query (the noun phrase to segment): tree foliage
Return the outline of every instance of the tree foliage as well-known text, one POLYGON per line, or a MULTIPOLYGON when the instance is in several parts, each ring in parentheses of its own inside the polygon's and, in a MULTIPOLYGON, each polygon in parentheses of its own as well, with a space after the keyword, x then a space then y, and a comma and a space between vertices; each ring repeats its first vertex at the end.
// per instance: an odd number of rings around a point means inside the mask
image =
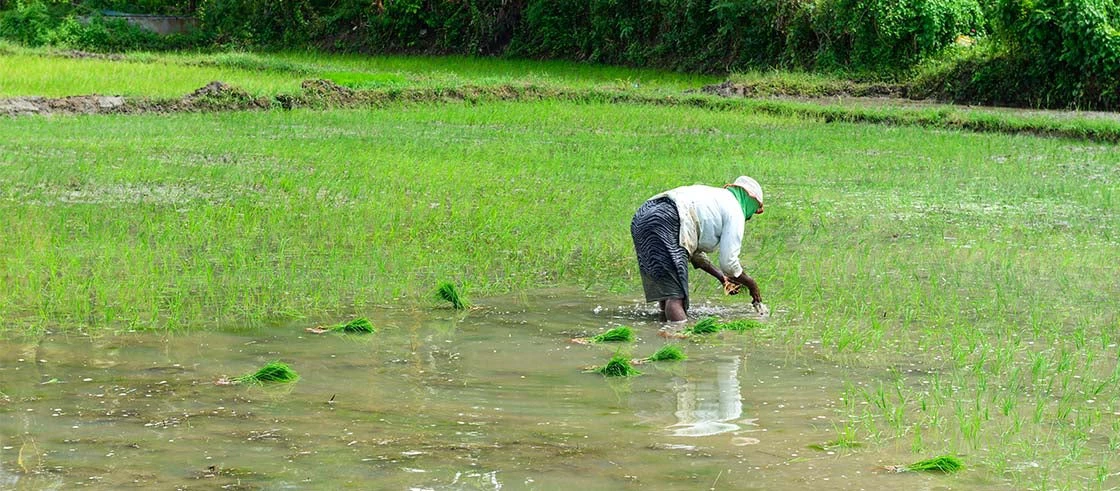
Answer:
POLYGON ((943 83, 936 92, 952 96, 1005 103, 1117 108, 1120 94, 1120 4, 1115 0, 86 0, 74 10, 73 4, 36 0, 0 0, 8 9, 0 13, 0 36, 33 46, 49 44, 107 50, 177 48, 185 45, 260 48, 314 48, 351 52, 492 55, 575 60, 719 73, 777 67, 869 73, 882 77, 903 77, 920 64, 952 52, 955 61, 927 80, 943 83), (200 32, 188 36, 153 38, 117 23, 92 16, 93 21, 76 22, 75 13, 106 9, 197 14, 201 22, 200 32), (980 41, 984 48, 961 54, 953 44, 959 40, 980 41))

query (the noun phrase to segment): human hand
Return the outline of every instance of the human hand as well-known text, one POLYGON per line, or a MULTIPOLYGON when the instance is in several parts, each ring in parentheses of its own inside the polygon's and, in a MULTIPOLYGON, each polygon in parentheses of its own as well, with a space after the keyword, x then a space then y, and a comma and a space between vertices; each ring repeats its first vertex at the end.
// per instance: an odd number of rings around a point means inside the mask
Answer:
POLYGON ((757 313, 761 316, 765 317, 770 315, 770 310, 768 306, 759 300, 752 301, 752 306, 757 313))
POLYGON ((741 292, 739 290, 741 285, 736 284, 732 282, 725 278, 723 281, 723 287, 725 294, 730 295, 736 295, 741 292))

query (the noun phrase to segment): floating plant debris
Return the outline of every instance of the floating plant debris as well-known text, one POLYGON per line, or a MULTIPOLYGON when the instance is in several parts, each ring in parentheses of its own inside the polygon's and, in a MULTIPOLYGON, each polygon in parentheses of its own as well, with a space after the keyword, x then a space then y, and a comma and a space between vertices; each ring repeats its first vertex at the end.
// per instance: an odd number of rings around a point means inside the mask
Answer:
POLYGON ((253 373, 234 378, 231 382, 238 383, 251 383, 255 384, 278 383, 291 383, 296 381, 301 377, 286 364, 278 361, 274 361, 267 364, 260 369, 253 373))
POLYGON ((639 375, 643 373, 632 367, 629 359, 624 356, 616 353, 607 364, 594 370, 602 375, 610 377, 625 377, 639 375))
POLYGON ((451 303, 454 308, 460 310, 466 309, 470 307, 470 304, 454 284, 450 282, 441 282, 438 286, 436 293, 437 298, 451 303))
POLYGON ((677 361, 686 359, 687 357, 679 346, 675 344, 666 344, 649 357, 644 359, 651 362, 664 361, 677 361))

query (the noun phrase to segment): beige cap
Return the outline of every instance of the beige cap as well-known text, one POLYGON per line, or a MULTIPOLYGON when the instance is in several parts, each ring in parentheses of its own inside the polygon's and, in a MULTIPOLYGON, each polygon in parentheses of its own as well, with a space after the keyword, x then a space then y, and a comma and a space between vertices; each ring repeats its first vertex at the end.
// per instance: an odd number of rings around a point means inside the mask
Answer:
POLYGON ((731 185, 744 189, 748 195, 758 201, 759 205, 757 213, 763 213, 763 192, 761 187, 755 179, 747 176, 739 176, 731 185))

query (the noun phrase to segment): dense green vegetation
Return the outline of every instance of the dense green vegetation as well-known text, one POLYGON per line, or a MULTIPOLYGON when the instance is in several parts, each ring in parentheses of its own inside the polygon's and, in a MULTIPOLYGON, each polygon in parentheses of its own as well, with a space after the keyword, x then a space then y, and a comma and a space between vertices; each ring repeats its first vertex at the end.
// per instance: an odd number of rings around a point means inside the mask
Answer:
POLYGON ((9 0, 0 7, 0 37, 34 46, 47 44, 78 49, 108 51, 201 48, 315 49, 369 53, 427 53, 563 59, 720 74, 768 68, 842 72, 858 78, 908 81, 918 96, 935 96, 962 102, 1040 107, 1068 107, 1114 109, 1120 105, 1120 7, 1115 0, 755 0, 668 1, 440 0, 332 1, 304 0, 282 3, 265 0, 90 0, 77 6, 41 0, 9 0), (202 25, 192 33, 160 37, 120 21, 98 15, 98 9, 197 15, 202 25))

